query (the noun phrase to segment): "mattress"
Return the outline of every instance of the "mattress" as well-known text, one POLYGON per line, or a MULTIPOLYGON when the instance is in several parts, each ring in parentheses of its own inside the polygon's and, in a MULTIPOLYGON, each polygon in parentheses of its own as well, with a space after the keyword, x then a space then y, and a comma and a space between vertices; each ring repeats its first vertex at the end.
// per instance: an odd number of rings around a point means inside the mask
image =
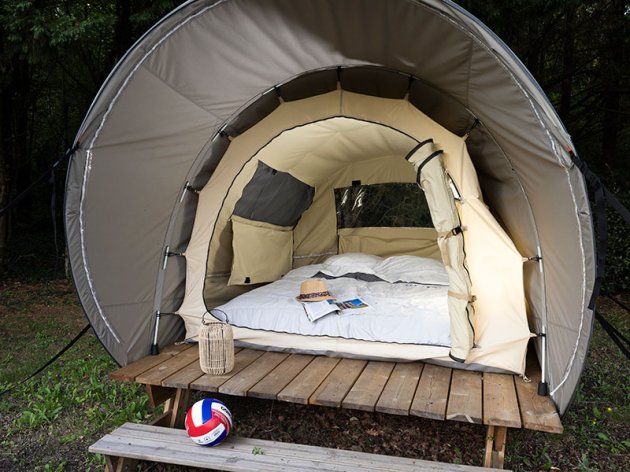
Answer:
POLYGON ((279 280, 239 296, 227 303, 211 310, 212 315, 236 327, 282 333, 393 343, 450 347, 450 325, 447 300, 448 278, 442 265, 438 261, 412 256, 397 256, 387 259, 361 254, 345 254, 331 258, 322 264, 311 265, 292 270, 279 280), (303 281, 312 278, 323 278, 329 292, 340 302, 359 298, 369 306, 363 308, 342 310, 340 314, 332 313, 312 322, 307 318, 303 304, 296 299, 303 281))

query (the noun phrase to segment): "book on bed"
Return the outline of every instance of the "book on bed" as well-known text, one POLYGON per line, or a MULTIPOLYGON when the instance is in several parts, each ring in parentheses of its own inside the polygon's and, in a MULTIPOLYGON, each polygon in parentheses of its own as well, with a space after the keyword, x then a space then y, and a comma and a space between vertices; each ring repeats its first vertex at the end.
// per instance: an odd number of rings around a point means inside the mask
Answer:
POLYGON ((314 322, 319 319, 329 314, 334 313, 338 313, 339 309, 334 301, 330 300, 323 300, 325 301, 313 302, 303 302, 302 304, 307 317, 309 321, 314 322))
POLYGON ((368 306, 363 300, 359 298, 348 300, 341 302, 336 302, 333 300, 326 300, 318 302, 302 302, 303 307, 309 321, 313 322, 329 314, 333 313, 340 314, 341 311, 345 310, 367 308, 368 306))

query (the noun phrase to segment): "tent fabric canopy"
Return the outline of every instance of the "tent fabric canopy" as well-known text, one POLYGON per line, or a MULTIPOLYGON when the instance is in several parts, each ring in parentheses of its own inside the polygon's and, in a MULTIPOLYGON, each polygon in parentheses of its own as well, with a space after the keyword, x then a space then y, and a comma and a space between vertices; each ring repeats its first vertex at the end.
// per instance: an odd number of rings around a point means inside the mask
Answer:
MULTIPOLYGON (((195 211, 199 212, 195 195, 187 187, 201 188, 211 179, 220 180, 219 163, 246 132, 275 110, 304 98, 322 96, 337 89, 410 103, 460 137, 477 118, 479 123, 465 143, 477 170, 484 199, 524 257, 542 256, 542 261, 525 263, 524 282, 531 331, 546 330, 548 380, 553 398, 562 413, 567 407, 579 380, 590 337, 593 313, 586 307, 594 278, 593 229, 584 180, 565 150, 573 147, 567 132, 536 82, 509 49, 475 18, 450 1, 430 0, 226 0, 186 2, 144 35, 114 69, 99 92, 76 136, 80 147, 73 157, 66 186, 66 231, 73 274, 82 305, 101 342, 121 365, 148 354, 157 314, 178 310, 189 282, 185 275, 190 260, 166 255, 188 248, 195 211)), ((158 343, 165 344, 181 336, 183 327, 174 316, 160 320, 158 343)))

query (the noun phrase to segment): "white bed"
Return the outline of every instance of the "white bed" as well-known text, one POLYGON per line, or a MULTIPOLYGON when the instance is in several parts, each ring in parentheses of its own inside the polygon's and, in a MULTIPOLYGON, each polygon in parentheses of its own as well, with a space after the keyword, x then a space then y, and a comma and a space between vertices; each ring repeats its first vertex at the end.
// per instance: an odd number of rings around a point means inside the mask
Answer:
POLYGON ((280 280, 248 292, 210 311, 215 317, 238 327, 267 331, 314 336, 324 336, 369 341, 450 347, 450 326, 447 301, 448 277, 441 263, 436 260, 411 256, 397 256, 386 259, 365 254, 343 254, 329 258, 324 264, 311 265, 292 270, 280 280), (359 298, 367 303, 369 307, 353 310, 344 310, 340 315, 330 314, 312 323, 308 320, 301 303, 296 300, 302 281, 313 277, 323 278, 330 293, 339 301, 359 298))

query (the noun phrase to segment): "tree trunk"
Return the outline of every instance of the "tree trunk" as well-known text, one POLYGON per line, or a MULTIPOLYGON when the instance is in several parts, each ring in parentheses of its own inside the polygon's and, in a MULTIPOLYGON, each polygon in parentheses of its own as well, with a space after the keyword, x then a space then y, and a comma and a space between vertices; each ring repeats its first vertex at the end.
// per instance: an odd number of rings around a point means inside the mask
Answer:
POLYGON ((131 45, 132 39, 132 34, 130 18, 131 14, 131 0, 116 0, 116 21, 114 35, 114 41, 112 51, 112 65, 118 62, 126 52, 131 45))
MULTIPOLYGON (((8 137, 6 109, 7 94, 3 87, 0 91, 0 208, 4 208, 9 203, 9 176, 7 152, 8 144, 8 137)), ((9 212, 0 215, 0 274, 6 270, 7 262, 7 249, 9 220, 9 212)))
POLYGON ((602 104, 603 110, 602 157, 602 164, 614 169, 617 155, 620 126, 621 84, 624 68, 624 54, 625 26, 626 20, 625 16, 626 4, 625 0, 611 0, 605 23, 605 38, 600 71, 603 85, 602 104))
POLYGON ((562 80, 559 113, 562 119, 570 129, 570 114, 573 85, 573 77, 575 70, 575 29, 577 6, 575 3, 570 3, 565 9, 564 41, 562 69, 562 80))
MULTIPOLYGON (((0 208, 4 208, 9 203, 9 183, 8 150, 10 147, 10 96, 8 92, 8 82, 6 77, 0 79, 0 208)), ((0 215, 0 273, 4 272, 6 268, 7 249, 9 221, 9 212, 0 215)), ((0 25, 0 62, 4 59, 5 54, 4 45, 4 29, 0 25)), ((0 63, 0 67, 6 64, 0 63)))
MULTIPOLYGON (((7 72, 0 82, 0 208, 5 207, 16 192, 18 171, 23 171, 25 183, 30 183, 30 165, 28 161, 29 151, 29 124, 28 105, 30 97, 32 72, 27 58, 23 56, 17 50, 9 54, 5 49, 5 31, 0 28, 0 58, 2 69, 7 72)), ((11 235, 13 217, 17 214, 13 211, 8 211, 0 216, 0 271, 6 270, 8 258, 7 248, 11 235)))

